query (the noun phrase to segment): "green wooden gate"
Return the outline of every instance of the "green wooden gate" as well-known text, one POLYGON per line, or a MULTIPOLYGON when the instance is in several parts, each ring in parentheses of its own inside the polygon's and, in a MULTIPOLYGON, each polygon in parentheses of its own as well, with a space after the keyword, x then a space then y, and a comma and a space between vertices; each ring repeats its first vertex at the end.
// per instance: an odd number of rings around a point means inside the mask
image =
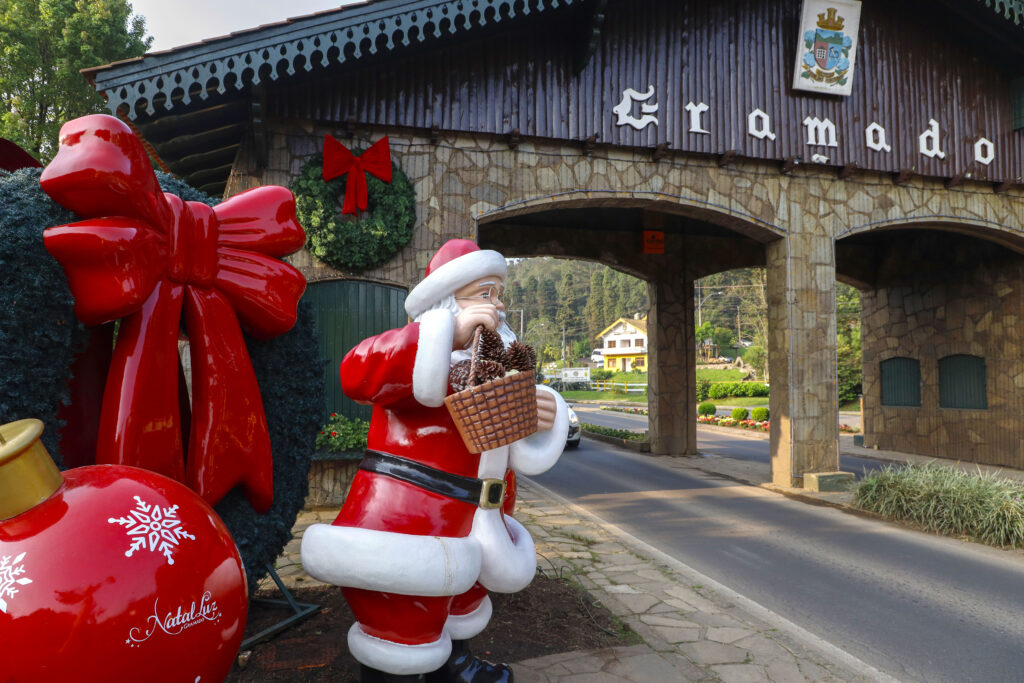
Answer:
POLYGON ((408 320, 404 307, 406 293, 404 289, 369 282, 353 280, 332 280, 310 283, 305 296, 312 305, 319 335, 319 346, 322 357, 328 359, 324 372, 324 381, 326 400, 324 419, 333 411, 351 418, 370 419, 371 408, 352 401, 342 394, 339 377, 339 366, 346 353, 365 338, 406 324, 408 320))

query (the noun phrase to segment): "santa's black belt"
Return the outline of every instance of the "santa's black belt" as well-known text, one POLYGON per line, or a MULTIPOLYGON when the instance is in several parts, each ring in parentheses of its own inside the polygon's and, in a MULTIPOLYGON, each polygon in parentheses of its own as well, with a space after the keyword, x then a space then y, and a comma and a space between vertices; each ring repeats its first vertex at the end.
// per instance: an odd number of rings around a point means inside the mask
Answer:
POLYGON ((487 509, 499 508, 505 499, 506 482, 502 479, 482 479, 462 476, 442 471, 403 457, 367 449, 359 467, 360 469, 379 474, 412 484, 425 490, 487 509))

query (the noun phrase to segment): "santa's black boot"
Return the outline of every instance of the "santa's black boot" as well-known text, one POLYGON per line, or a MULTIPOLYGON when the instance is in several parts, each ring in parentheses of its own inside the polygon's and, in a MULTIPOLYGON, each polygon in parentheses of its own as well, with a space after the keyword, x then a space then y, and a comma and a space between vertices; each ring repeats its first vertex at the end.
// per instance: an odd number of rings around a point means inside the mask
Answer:
POLYGON ((362 664, 360 666, 360 679, 361 683, 416 683, 424 681, 424 674, 392 674, 374 669, 362 664))
POLYGON ((426 675, 426 683, 513 683, 513 672, 508 665, 494 663, 474 657, 470 651, 466 640, 452 640, 452 652, 446 663, 438 670, 426 675))

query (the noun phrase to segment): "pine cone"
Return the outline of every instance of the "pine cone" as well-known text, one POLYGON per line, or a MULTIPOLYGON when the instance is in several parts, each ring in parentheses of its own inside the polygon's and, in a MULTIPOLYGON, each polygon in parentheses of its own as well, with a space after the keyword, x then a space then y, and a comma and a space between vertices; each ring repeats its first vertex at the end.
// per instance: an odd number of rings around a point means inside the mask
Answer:
POLYGON ((483 360, 478 360, 477 365, 477 384, 482 384, 491 380, 503 377, 505 374, 505 369, 503 365, 497 361, 483 360))
POLYGON ((534 369, 536 365, 536 354, 532 347, 515 340, 509 347, 507 352, 508 358, 507 366, 513 369, 523 372, 530 371, 534 369))
POLYGON ((507 365, 507 356, 503 341, 500 335, 495 331, 484 329, 481 334, 479 345, 479 359, 499 362, 503 367, 507 365))
POLYGON ((453 365, 449 374, 449 382, 455 391, 462 391, 470 386, 470 373, 471 361, 467 360, 463 360, 453 365))

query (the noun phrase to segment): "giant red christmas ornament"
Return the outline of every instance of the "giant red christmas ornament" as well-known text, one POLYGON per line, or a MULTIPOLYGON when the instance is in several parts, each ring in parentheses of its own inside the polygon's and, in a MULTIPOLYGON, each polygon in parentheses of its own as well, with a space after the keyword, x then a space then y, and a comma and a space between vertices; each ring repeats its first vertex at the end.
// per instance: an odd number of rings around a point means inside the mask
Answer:
POLYGON ((41 186, 53 199, 87 220, 45 230, 44 247, 63 265, 75 303, 75 315, 88 326, 122 319, 105 386, 99 424, 96 462, 143 467, 186 483, 212 505, 237 485, 242 485, 252 506, 260 513, 269 509, 273 496, 271 447, 261 398, 241 331, 263 340, 291 330, 306 281, 299 271, 278 259, 302 247, 306 237, 295 216, 294 196, 284 187, 260 187, 238 194, 214 208, 161 192, 143 145, 122 121, 102 114, 75 119, 61 127, 59 152, 41 175, 41 186), (192 345, 193 402, 190 425, 182 414, 179 388, 178 333, 183 321, 192 345))
POLYGON ((247 613, 247 592, 242 562, 229 532, 208 504, 185 486, 152 472, 125 466, 97 465, 59 472, 38 440, 43 424, 35 419, 0 426, 0 679, 7 681, 129 681, 203 683, 224 680, 242 639, 247 613))

